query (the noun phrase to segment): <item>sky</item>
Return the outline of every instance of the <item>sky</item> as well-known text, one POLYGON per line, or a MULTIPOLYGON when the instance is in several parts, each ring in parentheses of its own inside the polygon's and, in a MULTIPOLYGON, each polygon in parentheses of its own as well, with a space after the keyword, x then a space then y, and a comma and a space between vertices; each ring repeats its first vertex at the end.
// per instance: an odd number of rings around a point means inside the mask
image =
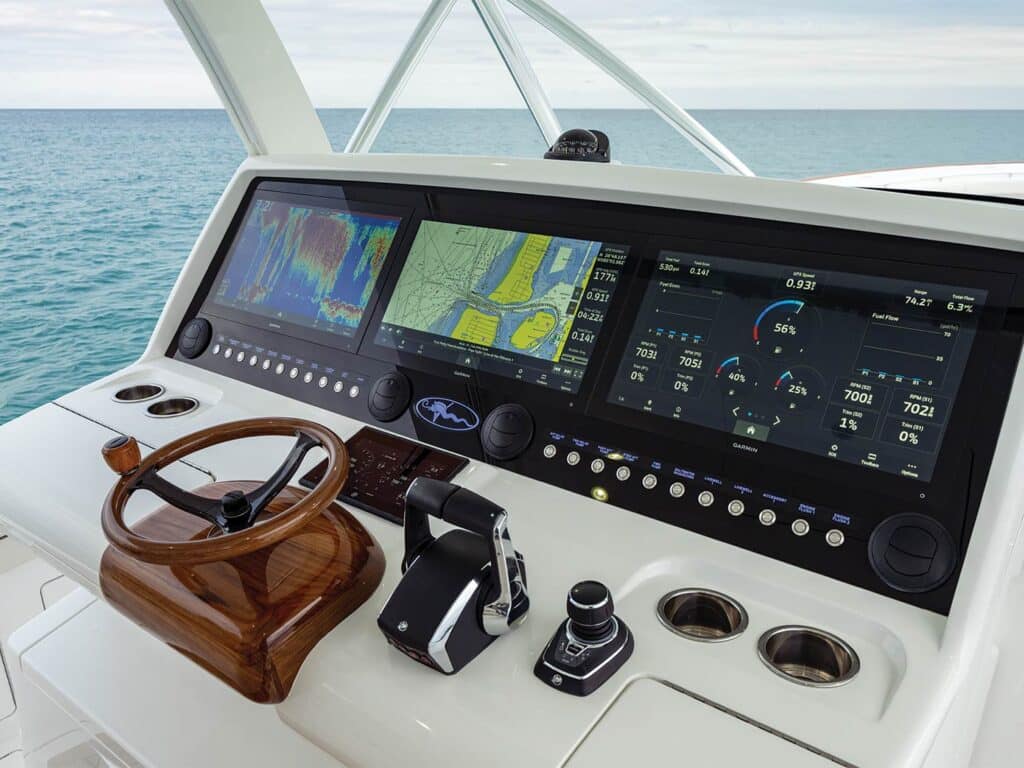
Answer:
MULTIPOLYGON (((1024 108, 1024 0, 644 0, 547 0, 687 108, 1024 108)), ((218 107, 220 102, 161 0, 0 0, 0 108, 11 107, 218 107)), ((264 4, 317 107, 362 107, 371 100, 428 1, 424 0, 264 0, 264 4)), ((401 107, 517 107, 522 104, 469 0, 460 0, 397 105, 401 107)), ((636 107, 640 104, 595 67, 509 5, 505 7, 555 107, 636 107)))

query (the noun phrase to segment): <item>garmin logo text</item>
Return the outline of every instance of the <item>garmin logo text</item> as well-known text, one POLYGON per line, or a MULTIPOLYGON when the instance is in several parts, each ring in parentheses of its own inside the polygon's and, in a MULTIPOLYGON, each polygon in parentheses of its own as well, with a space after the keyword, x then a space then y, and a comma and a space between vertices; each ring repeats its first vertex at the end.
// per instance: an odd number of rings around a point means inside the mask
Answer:
POLYGON ((448 398, 434 397, 427 397, 419 400, 414 407, 414 412, 418 418, 436 427, 450 431, 469 431, 477 428, 480 422, 478 414, 468 406, 463 403, 448 398))
POLYGON ((731 447, 741 450, 753 453, 757 453, 760 449, 758 447, 742 443, 734 442, 731 447))

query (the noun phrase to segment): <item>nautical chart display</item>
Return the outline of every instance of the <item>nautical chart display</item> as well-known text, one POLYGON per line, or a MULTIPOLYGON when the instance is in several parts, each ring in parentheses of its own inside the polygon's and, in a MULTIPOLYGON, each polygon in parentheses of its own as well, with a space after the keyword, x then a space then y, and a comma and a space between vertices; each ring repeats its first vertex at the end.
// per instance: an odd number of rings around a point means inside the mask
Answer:
POLYGON ((603 242, 427 220, 421 223, 375 338, 379 345, 570 392, 578 391, 627 256, 628 247, 603 242))
POLYGON ((219 278, 214 295, 217 304, 267 317, 348 337, 356 333, 372 296, 401 222, 400 217, 256 198, 252 204, 219 278))
POLYGON ((921 480, 930 478, 986 300, 987 290, 667 251, 662 251, 654 264, 627 347, 609 395, 609 402, 669 419, 714 428, 751 440, 773 443, 921 480))

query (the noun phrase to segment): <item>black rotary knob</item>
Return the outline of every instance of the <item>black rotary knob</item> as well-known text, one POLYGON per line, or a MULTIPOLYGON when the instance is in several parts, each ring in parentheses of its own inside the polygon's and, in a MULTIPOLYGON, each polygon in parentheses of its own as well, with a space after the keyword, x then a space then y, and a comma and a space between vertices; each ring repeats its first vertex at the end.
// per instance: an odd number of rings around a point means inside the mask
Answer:
POLYGON ((378 378, 373 384, 368 394, 368 408, 371 414, 378 420, 384 422, 390 422, 400 417, 405 411, 410 401, 412 389, 408 378, 403 374, 397 371, 391 371, 378 378))
POLYGON ((209 321, 204 318, 197 317, 190 320, 182 329, 178 338, 178 350, 185 358, 192 359, 203 353, 209 343, 212 335, 212 327, 209 321))
POLYGON ((610 637, 614 630, 614 605, 610 591, 604 584, 591 580, 578 582, 570 591, 567 598, 567 610, 570 621, 569 629, 575 637, 584 642, 598 642, 610 637))
POLYGON ((489 413, 482 426, 480 437, 483 450, 489 457, 502 461, 508 461, 514 459, 523 453, 532 441, 534 433, 534 423, 530 413, 524 406, 514 403, 507 403, 499 406, 489 413))

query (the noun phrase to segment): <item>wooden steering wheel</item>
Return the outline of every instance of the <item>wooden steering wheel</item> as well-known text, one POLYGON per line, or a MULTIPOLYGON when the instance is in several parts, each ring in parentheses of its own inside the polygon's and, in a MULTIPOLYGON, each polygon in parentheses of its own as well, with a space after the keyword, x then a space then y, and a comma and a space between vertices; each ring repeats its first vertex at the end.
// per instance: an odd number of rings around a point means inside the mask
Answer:
POLYGON ((111 545, 129 556, 145 562, 166 565, 193 565, 236 558, 275 544, 299 532, 335 501, 348 475, 349 461, 345 445, 331 430, 310 421, 291 418, 257 418, 218 425, 180 438, 154 451, 142 461, 139 446, 133 437, 119 436, 104 444, 102 454, 109 467, 121 476, 106 498, 102 512, 102 528, 111 545), (220 498, 207 498, 184 490, 161 478, 158 471, 199 450, 234 440, 257 436, 295 436, 296 443, 282 464, 267 481, 247 493, 240 490, 229 491, 220 498), (124 521, 125 505, 134 492, 144 488, 177 508, 204 519, 220 531, 222 535, 185 541, 164 541, 151 539, 134 534, 124 521), (308 494, 274 517, 256 524, 258 516, 286 486, 308 452, 318 445, 327 453, 327 466, 321 480, 308 494))

